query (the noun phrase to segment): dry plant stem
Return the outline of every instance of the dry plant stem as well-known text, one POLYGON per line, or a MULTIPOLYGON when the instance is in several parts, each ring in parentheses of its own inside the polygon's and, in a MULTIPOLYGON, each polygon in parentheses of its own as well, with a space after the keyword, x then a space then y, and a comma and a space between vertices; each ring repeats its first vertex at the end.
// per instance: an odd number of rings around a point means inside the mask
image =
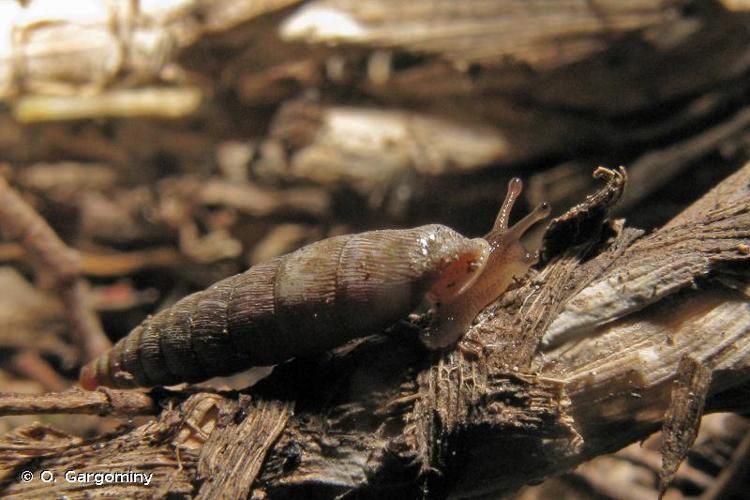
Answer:
POLYGON ((128 416, 157 414, 158 406, 152 397, 145 393, 134 391, 119 391, 102 389, 98 391, 85 391, 75 388, 65 392, 56 392, 44 394, 26 394, 0 393, 0 416, 15 415, 56 414, 82 414, 128 416))
POLYGON ((111 344, 103 332, 98 318, 89 307, 86 283, 79 278, 80 264, 78 253, 64 244, 41 216, 14 190, 10 187, 4 179, 0 179, 0 231, 6 239, 18 242, 23 247, 30 262, 35 269, 40 283, 55 288, 60 295, 77 342, 87 359, 94 357, 107 349, 111 344))

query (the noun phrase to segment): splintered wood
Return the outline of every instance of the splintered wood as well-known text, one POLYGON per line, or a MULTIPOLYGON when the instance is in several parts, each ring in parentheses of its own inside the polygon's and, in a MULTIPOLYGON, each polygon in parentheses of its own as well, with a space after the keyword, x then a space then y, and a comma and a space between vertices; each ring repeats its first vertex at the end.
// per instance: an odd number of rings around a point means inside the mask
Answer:
POLYGON ((731 495, 750 457, 747 421, 730 416, 700 421, 704 411, 747 412, 750 365, 750 56, 749 3, 744 0, 559 0, 316 0, 26 1, 0 0, 0 161, 0 233, 0 386, 0 429, 15 429, 0 438, 0 496, 237 497, 286 499, 304 497, 495 498, 575 468, 574 475, 546 483, 548 497, 612 496, 704 495, 706 500, 731 495), (285 359, 264 381, 246 373, 193 386, 138 392, 52 392, 73 384, 83 359, 106 347, 99 320, 113 341, 182 298, 239 272, 329 236, 440 223, 472 239, 488 230, 511 176, 526 184, 514 216, 546 200, 555 217, 524 244, 541 250, 539 262, 479 315, 455 348, 430 354, 416 340, 431 316, 420 309, 392 326, 315 358, 285 359), (87 475, 109 466, 155 474, 150 485, 19 482, 21 471, 74 470, 87 475), (700 451, 710 456, 708 469, 690 460, 700 451), (641 448, 630 445, 662 429, 641 448))
MULTIPOLYGON (((602 453, 646 437, 665 420, 665 458, 662 488, 673 474, 694 437, 703 404, 728 389, 746 387, 750 349, 750 320, 747 295, 716 280, 725 267, 712 268, 709 276, 702 267, 687 267, 696 281, 691 288, 674 287, 661 295, 651 294, 649 282, 626 274, 612 292, 649 298, 638 308, 623 309, 606 323, 592 322, 584 334, 560 336, 537 352, 523 348, 524 343, 539 344, 536 337, 513 338, 501 333, 516 324, 532 325, 533 316, 559 316, 565 305, 598 286, 600 277, 645 261, 656 273, 674 270, 673 260, 662 256, 660 267, 644 256, 634 261, 629 252, 652 256, 683 241, 685 255, 733 247, 750 241, 749 164, 691 207, 678 221, 684 226, 720 215, 731 232, 711 231, 712 237, 693 244, 674 224, 647 236, 632 232, 607 216, 622 189, 623 175, 608 170, 608 185, 559 220, 575 228, 575 217, 597 222, 602 230, 579 232, 536 274, 480 317, 471 332, 471 343, 483 346, 478 352, 457 351, 429 356, 407 339, 408 331, 393 331, 394 338, 361 343, 320 362, 297 360, 280 367, 239 402, 229 395, 193 395, 184 405, 163 411, 158 420, 86 450, 87 460, 106 461, 114 441, 129 450, 131 459, 147 460, 157 449, 140 445, 145 436, 174 435, 180 450, 178 462, 161 461, 161 473, 194 474, 206 481, 190 494, 204 495, 235 477, 231 487, 242 493, 289 495, 313 481, 340 493, 366 487, 379 492, 401 484, 402 491, 473 496, 512 491, 524 484, 557 474, 602 453), (182 411, 193 416, 190 424, 174 427, 182 411), (255 435, 233 443, 256 443, 235 447, 226 436, 255 435), (533 355, 528 369, 514 350, 533 355), (545 299, 528 299, 532 291, 545 299), (235 465, 248 463, 241 473, 235 465), (295 401, 294 413, 286 402, 295 401), (644 244, 657 239, 661 245, 644 244)), ((63 458, 35 458, 47 467, 80 457, 77 444, 69 444, 63 458)), ((730 252, 723 257, 722 265, 743 263, 747 254, 730 252)), ((734 264, 730 274, 736 282, 747 269, 734 264)), ((28 487, 6 482, 5 491, 10 493, 28 487)), ((168 396, 173 403, 183 397, 178 393, 168 396)))

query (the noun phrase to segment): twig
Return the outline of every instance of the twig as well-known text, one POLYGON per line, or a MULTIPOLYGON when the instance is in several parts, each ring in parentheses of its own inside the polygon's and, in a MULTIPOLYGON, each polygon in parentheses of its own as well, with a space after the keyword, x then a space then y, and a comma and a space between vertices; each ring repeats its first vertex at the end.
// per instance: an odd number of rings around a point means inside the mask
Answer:
POLYGON ((153 398, 147 394, 135 391, 119 391, 103 389, 96 391, 85 391, 74 388, 65 392, 49 393, 40 395, 34 394, 0 393, 0 416, 15 415, 46 414, 88 414, 129 416, 157 414, 159 408, 153 398))
POLYGON ((88 283, 82 279, 77 279, 60 288, 60 295, 65 307, 65 312, 72 329, 77 335, 76 341, 83 351, 87 359, 93 359, 111 347, 111 343, 104 333, 99 319, 91 307, 90 302, 88 283))
POLYGON ((47 361, 40 357, 38 353, 29 351, 18 354, 13 357, 11 363, 16 372, 22 374, 27 378, 40 383, 47 391, 63 391, 70 384, 58 374, 47 361))
POLYGON ((5 179, 0 178, 0 231, 6 239, 17 241, 24 247, 27 257, 36 270, 39 281, 44 285, 55 288, 61 296, 67 316, 78 344, 87 359, 94 358, 112 345, 104 334, 98 318, 89 306, 86 283, 80 279, 80 261, 76 251, 67 247, 41 216, 8 185, 5 179))
MULTIPOLYGON (((116 277, 129 275, 148 268, 159 267, 173 268, 184 264, 185 260, 176 249, 164 246, 156 248, 123 252, 110 251, 104 252, 89 252, 83 251, 79 252, 81 274, 98 277, 116 277)), ((26 255, 24 249, 20 244, 3 242, 0 246, 0 263, 23 259, 26 255)))

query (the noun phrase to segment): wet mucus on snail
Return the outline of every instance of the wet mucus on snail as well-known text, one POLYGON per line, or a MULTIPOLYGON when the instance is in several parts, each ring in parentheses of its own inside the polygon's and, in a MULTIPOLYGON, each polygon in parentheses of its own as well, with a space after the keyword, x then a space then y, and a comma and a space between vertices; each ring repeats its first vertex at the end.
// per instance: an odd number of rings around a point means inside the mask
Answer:
POLYGON ((404 318, 425 303, 432 308, 431 323, 419 333, 421 342, 431 350, 451 346, 467 331, 477 314, 506 290, 514 278, 521 277, 538 259, 519 242, 526 230, 549 215, 549 206, 544 202, 509 229, 507 220, 523 186, 519 178, 513 178, 492 229, 482 238, 467 238, 446 226, 435 224, 400 230, 380 230, 328 238, 260 264, 188 296, 144 321, 108 351, 81 368, 80 384, 91 391, 99 386, 130 388, 203 381, 211 377, 227 375, 256 366, 274 365, 294 357, 318 354, 354 339, 376 333, 404 318))

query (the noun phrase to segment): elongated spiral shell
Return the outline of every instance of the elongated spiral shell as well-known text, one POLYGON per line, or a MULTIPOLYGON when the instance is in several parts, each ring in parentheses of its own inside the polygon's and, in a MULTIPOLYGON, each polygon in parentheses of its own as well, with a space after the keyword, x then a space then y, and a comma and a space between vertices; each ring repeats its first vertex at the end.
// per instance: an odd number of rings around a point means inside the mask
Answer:
POLYGON ((250 367, 275 364, 293 357, 323 352, 354 338, 374 333, 404 317, 418 306, 430 289, 446 275, 453 276, 459 264, 464 275, 473 272, 472 261, 481 257, 481 241, 468 239, 443 225, 428 225, 412 229, 374 231, 326 239, 256 266, 243 273, 222 280, 205 290, 192 294, 144 321, 110 350, 84 367, 80 379, 83 388, 92 389, 100 385, 115 387, 153 386, 200 381, 215 376, 231 374, 250 367))

